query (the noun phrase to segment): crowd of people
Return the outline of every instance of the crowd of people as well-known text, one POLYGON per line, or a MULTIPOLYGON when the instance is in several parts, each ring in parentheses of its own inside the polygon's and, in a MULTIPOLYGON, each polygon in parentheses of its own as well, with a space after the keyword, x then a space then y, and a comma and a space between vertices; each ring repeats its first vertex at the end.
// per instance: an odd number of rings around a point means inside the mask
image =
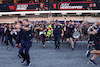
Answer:
POLYGON ((90 6, 86 9, 91 10, 97 10, 97 4, 94 2, 92 2, 88 5, 90 6))
POLYGON ((46 40, 53 40, 54 38, 55 45, 55 49, 58 50, 60 49, 60 45, 61 39, 63 43, 64 39, 70 47, 71 45, 71 49, 74 50, 74 47, 77 40, 81 40, 85 37, 84 36, 88 38, 88 48, 87 48, 88 50, 86 54, 87 58, 93 53, 95 55, 88 61, 90 62, 96 65, 97 65, 94 61, 94 59, 98 57, 100 54, 100 22, 96 22, 94 25, 90 23, 85 23, 75 22, 71 20, 70 20, 67 24, 65 20, 65 22, 61 24, 58 20, 54 21, 49 22, 51 23, 46 23, 43 21, 42 21, 39 23, 33 23, 31 22, 27 19, 23 19, 23 21, 16 21, 16 22, 11 24, 9 23, 10 24, 5 23, 0 25, 0 32, 1 42, 5 44, 6 44, 8 50, 10 46, 9 44, 11 44, 12 48, 16 47, 15 46, 19 48, 19 52, 18 56, 23 58, 22 65, 26 60, 27 64, 26 66, 30 67, 29 66, 31 65, 30 61, 29 50, 32 45, 32 38, 34 38, 38 41, 41 41, 41 43, 43 46, 44 49, 46 45, 46 40), (93 51, 89 51, 89 50, 91 46, 95 48, 93 51), (16 44, 14 46, 13 40, 15 40, 16 44), (25 52, 24 54, 24 50, 25 48, 25 52))

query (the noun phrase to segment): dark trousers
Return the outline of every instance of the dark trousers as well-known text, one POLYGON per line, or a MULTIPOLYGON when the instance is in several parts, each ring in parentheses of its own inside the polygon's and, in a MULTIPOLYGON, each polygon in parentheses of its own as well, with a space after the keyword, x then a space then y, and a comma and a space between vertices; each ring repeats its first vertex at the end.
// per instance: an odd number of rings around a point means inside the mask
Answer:
POLYGON ((14 35, 12 36, 15 41, 16 41, 16 39, 17 35, 14 35))
POLYGON ((39 36, 41 37, 40 38, 44 46, 45 43, 45 39, 47 37, 43 34, 39 36))
POLYGON ((4 33, 2 33, 2 43, 4 41, 4 37, 5 37, 4 33))
POLYGON ((54 35, 55 41, 55 48, 59 47, 60 45, 60 41, 61 35, 60 34, 56 34, 54 35))
POLYGON ((19 44, 21 43, 21 39, 20 38, 16 38, 16 44, 20 45, 19 44))
POLYGON ((12 39, 12 36, 6 36, 5 41, 5 42, 7 46, 9 45, 8 42, 9 41, 13 47, 14 47, 12 39))
POLYGON ((22 57, 24 61, 25 59, 28 65, 30 62, 29 50, 32 45, 32 42, 30 41, 26 41, 22 40, 21 43, 21 45, 19 49, 19 53, 22 57), (25 48, 25 53, 23 52, 24 50, 25 48))

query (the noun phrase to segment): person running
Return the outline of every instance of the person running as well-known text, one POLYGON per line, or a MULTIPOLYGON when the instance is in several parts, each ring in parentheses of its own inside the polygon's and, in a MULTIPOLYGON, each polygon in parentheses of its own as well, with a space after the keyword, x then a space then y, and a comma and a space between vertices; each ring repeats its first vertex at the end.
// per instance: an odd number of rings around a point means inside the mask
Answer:
POLYGON ((73 51, 74 49, 74 44, 72 34, 73 36, 74 28, 73 21, 71 19, 67 25, 66 24, 65 22, 66 27, 65 25, 66 29, 66 36, 67 40, 66 38, 67 42, 68 44, 70 41, 72 48, 73 51))
POLYGON ((28 21, 29 23, 28 19, 24 19, 22 23, 24 24, 22 25, 17 25, 14 27, 21 29, 21 36, 20 34, 21 38, 21 44, 19 48, 19 54, 22 56, 23 60, 21 63, 24 64, 25 60, 27 62, 26 66, 29 67, 30 67, 31 63, 30 62, 30 58, 29 51, 32 45, 32 39, 31 41, 32 37, 32 27, 33 26, 29 25, 28 21), (25 53, 23 52, 25 49, 25 53))
MULTIPOLYGON (((97 29, 97 30, 93 28, 92 29, 93 31, 88 32, 91 34, 95 34, 96 36, 94 41, 95 42, 91 44, 92 47, 93 45, 95 49, 91 51, 89 49, 86 53, 87 58, 92 54, 94 54, 93 57, 88 61, 94 65, 98 65, 97 64, 94 60, 96 58, 99 56, 100 56, 100 28, 97 29)), ((97 25, 100 25, 100 22, 98 22, 97 25)))
POLYGON ((66 31, 64 29, 65 24, 63 22, 62 24, 62 28, 64 32, 64 36, 61 37, 62 41, 63 42, 65 38, 65 33, 66 31))
POLYGON ((45 45, 46 35, 46 31, 45 33, 46 26, 44 25, 44 21, 42 21, 40 27, 40 31, 39 36, 40 34, 40 39, 43 45, 43 48, 45 48, 45 47, 46 43, 45 45))
POLYGON ((12 32, 12 28, 11 24, 8 24, 8 26, 6 32, 6 36, 5 40, 6 38, 5 42, 7 46, 7 49, 9 49, 9 45, 8 40, 10 42, 13 48, 14 48, 13 41, 12 42, 12 37, 13 33, 12 32))
POLYGON ((56 22, 54 26, 53 27, 53 33, 55 41, 55 49, 60 49, 60 42, 61 36, 63 36, 64 33, 62 28, 61 25, 60 25, 58 20, 54 21, 56 22), (61 33, 62 33, 63 34, 61 34, 61 33))
MULTIPOLYGON (((80 32, 80 30, 78 26, 78 22, 77 24, 76 22, 74 30, 78 32, 80 32)), ((75 39, 74 37, 74 41, 75 45, 77 40, 78 42, 79 38, 77 38, 75 39)))
POLYGON ((36 24, 34 28, 34 36, 38 43, 39 39, 39 38, 40 26, 39 24, 36 24))
POLYGON ((6 43, 5 42, 6 38, 5 40, 6 36, 7 24, 5 22, 2 27, 2 37, 1 42, 4 43, 2 42, 6 43))
MULTIPOLYGON (((16 28, 12 30, 15 31, 16 31, 17 35, 15 41, 16 39, 16 45, 15 45, 18 49, 20 47, 21 43, 21 30, 16 28)), ((18 21, 14 24, 18 25, 22 25, 22 22, 20 21, 18 21)), ((19 53, 18 56, 19 58, 23 58, 22 57, 19 53)))

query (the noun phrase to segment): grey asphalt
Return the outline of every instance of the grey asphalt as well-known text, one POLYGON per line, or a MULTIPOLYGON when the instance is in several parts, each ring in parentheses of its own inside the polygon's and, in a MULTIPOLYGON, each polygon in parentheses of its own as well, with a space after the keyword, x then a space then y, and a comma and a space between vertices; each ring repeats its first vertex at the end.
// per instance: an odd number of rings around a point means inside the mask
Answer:
MULTIPOLYGON (((54 43, 52 42, 47 42, 46 44, 46 48, 43 49, 42 46, 41 42, 33 42, 32 46, 30 50, 30 55, 31 63, 32 63, 31 67, 100 67, 100 61, 98 60, 100 60, 99 56, 96 60, 95 58, 95 62, 99 65, 95 66, 91 64, 87 62, 89 61, 88 60, 85 55, 87 48, 87 42, 83 41, 81 42, 77 42, 75 48, 75 49, 73 52, 71 49, 65 42, 63 43, 61 43, 61 47, 60 50, 55 50, 54 47, 54 43)), ((25 67, 25 66, 21 64, 22 59, 21 59, 17 56, 18 52, 18 48, 14 47, 16 48, 9 47, 11 48, 7 50, 6 47, 6 45, 2 44, 0 44, 0 67, 25 67)), ((90 57, 91 58, 93 55, 90 56, 90 57)))

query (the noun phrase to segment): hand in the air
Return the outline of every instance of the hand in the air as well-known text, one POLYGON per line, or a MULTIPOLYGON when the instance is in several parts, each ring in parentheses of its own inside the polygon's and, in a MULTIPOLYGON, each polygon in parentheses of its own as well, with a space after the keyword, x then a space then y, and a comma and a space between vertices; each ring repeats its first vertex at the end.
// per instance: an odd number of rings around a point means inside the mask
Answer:
POLYGON ((15 25, 16 28, 21 28, 21 26, 19 25, 15 25))

